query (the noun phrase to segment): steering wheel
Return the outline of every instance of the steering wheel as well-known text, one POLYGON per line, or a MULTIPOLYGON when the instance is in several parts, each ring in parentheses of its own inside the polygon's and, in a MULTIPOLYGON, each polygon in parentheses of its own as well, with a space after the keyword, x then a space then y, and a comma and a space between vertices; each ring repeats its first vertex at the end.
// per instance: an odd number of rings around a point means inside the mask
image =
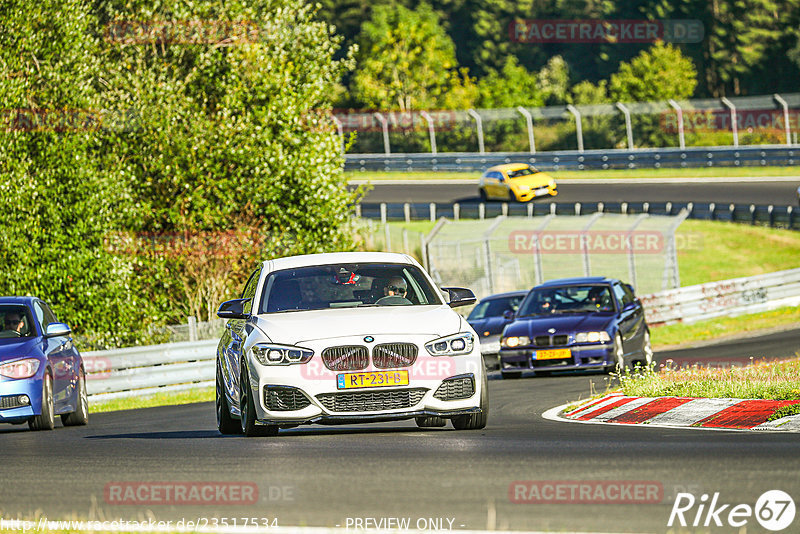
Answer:
POLYGON ((411 301, 404 297, 397 295, 391 295, 389 296, 385 296, 379 299, 374 303, 377 305, 387 306, 410 305, 414 304, 411 301))

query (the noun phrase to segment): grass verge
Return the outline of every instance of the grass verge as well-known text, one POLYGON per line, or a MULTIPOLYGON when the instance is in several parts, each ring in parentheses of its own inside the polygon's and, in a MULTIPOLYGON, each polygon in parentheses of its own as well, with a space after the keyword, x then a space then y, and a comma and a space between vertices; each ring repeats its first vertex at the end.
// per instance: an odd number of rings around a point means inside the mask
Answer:
POLYGON ((131 397, 105 400, 106 401, 89 398, 89 409, 90 413, 97 413, 141 408, 195 403, 202 402, 210 402, 215 400, 215 388, 212 386, 184 391, 178 391, 166 393, 160 393, 138 397, 131 397))
POLYGON ((757 362, 749 366, 724 369, 696 367, 672 370, 668 368, 659 373, 648 371, 640 374, 620 376, 620 389, 625 395, 647 397, 675 396, 683 397, 794 400, 800 399, 800 357, 783 361, 757 362))
POLYGON ((745 333, 749 333, 793 325, 800 326, 800 308, 794 307, 785 307, 764 312, 744 315, 733 317, 720 317, 689 324, 683 324, 679 323, 665 326, 651 326, 651 340, 656 350, 661 349, 665 347, 718 339, 745 333))
MULTIPOLYGON (((561 171, 547 172, 556 179, 628 179, 673 178, 735 177, 763 177, 786 176, 800 176, 800 167, 794 166, 762 167, 723 167, 701 168, 666 168, 656 169, 561 171)), ((346 172, 345 176, 347 180, 370 180, 376 182, 383 180, 452 180, 476 179, 480 176, 480 172, 391 172, 366 171, 362 172, 346 172)))

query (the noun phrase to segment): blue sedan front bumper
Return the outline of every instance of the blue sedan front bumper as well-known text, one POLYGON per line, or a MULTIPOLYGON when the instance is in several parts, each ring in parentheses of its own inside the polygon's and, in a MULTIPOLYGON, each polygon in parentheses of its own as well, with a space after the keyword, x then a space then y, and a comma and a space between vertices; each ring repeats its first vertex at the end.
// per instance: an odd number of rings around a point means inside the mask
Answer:
POLYGON ((42 379, 38 377, 24 379, 10 379, 0 378, 0 423, 14 423, 25 422, 31 417, 40 414, 42 399, 42 379), (23 397, 27 397, 29 403, 25 404, 23 397))
POLYGON ((594 343, 592 344, 563 346, 559 347, 511 349, 502 348, 500 352, 501 370, 506 371, 537 370, 542 371, 579 370, 597 370, 606 368, 615 364, 613 343, 594 343), (543 351, 564 350, 569 350, 568 357, 553 359, 541 359, 539 354, 543 351))

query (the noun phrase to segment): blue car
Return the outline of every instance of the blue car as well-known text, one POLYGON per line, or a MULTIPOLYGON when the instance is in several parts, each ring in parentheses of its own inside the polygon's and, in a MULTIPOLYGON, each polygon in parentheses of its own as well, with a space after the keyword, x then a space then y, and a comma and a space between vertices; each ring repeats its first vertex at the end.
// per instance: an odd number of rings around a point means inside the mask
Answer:
POLYGON ((88 402, 83 361, 70 336, 71 330, 66 324, 59 322, 49 306, 40 299, 32 297, 0 297, 0 319, 2 326, 0 333, 0 423, 21 424, 27 422, 31 430, 52 430, 55 425, 55 416, 59 415, 64 426, 84 425, 88 424, 88 402))
POLYGON ((501 339, 500 359, 502 378, 518 378, 524 370, 532 370, 546 376, 554 371, 577 370, 602 370, 608 372, 636 366, 650 366, 653 358, 649 330, 642 305, 630 285, 617 280, 600 277, 584 277, 549 281, 532 289, 520 306, 513 322, 504 329, 501 339))
POLYGON ((480 337, 481 351, 485 365, 490 369, 499 367, 500 336, 506 325, 510 323, 521 302, 527 294, 528 290, 491 295, 480 300, 467 317, 468 322, 480 337))

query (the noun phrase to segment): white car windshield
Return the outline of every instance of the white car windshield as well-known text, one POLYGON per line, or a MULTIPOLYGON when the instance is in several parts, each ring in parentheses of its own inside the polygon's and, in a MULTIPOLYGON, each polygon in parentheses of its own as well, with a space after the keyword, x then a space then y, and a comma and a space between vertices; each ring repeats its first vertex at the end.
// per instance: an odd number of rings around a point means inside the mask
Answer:
POLYGON ((270 313, 337 308, 373 306, 390 306, 437 305, 443 302, 417 266, 402 264, 379 264, 369 263, 313 266, 277 271, 270 274, 264 284, 259 313, 270 313))

